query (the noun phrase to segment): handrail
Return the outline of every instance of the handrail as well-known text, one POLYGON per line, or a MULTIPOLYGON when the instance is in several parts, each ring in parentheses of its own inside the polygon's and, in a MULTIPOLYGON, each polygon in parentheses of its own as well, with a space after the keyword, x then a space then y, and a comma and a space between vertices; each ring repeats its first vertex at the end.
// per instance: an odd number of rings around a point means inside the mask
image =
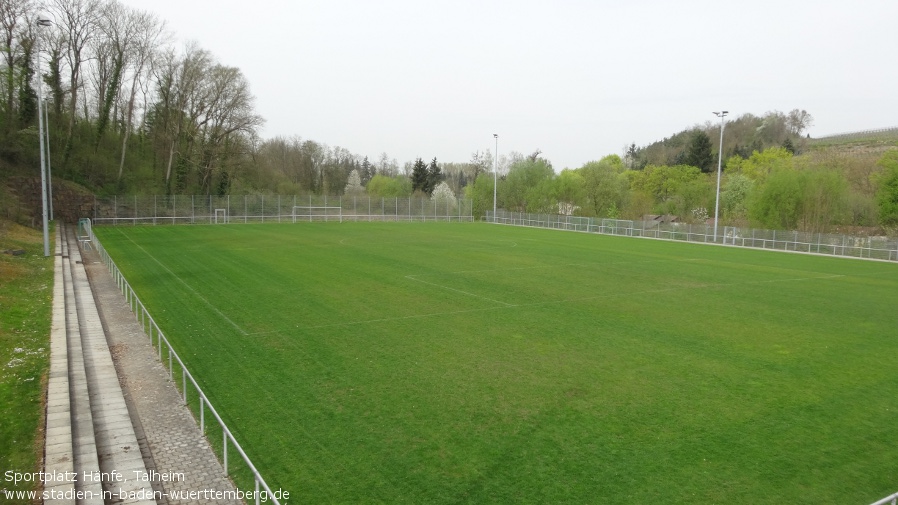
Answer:
POLYGON ((708 224, 664 223, 653 221, 640 221, 545 214, 535 214, 501 210, 497 212, 487 211, 486 222, 516 226, 535 227, 634 237, 725 245, 749 248, 767 249, 850 258, 887 261, 893 262, 898 261, 898 239, 891 237, 867 237, 780 230, 768 230, 725 226, 723 232, 715 237, 711 233, 711 228, 708 224))
POLYGON ((896 505, 898 502, 898 493, 896 493, 891 495, 873 503, 872 505, 896 505))
POLYGON ((269 499, 276 505, 280 505, 276 495, 272 491, 225 423, 185 365, 137 295, 93 232, 92 227, 88 226, 91 239, 94 246, 113 277, 117 285, 125 297, 130 309, 135 315, 153 346, 153 329, 155 328, 160 362, 163 357, 163 341, 168 350, 168 366, 171 380, 174 380, 173 359, 181 366, 183 401, 187 405, 187 383, 188 379, 195 389, 199 400, 199 424, 202 432, 205 436, 205 423, 204 406, 208 408, 218 422, 223 434, 222 447, 222 462, 225 473, 229 476, 228 469, 228 439, 234 447, 254 476, 255 484, 255 504, 259 505, 261 497, 260 486, 265 490, 269 499), (147 333, 147 324, 150 325, 147 333))

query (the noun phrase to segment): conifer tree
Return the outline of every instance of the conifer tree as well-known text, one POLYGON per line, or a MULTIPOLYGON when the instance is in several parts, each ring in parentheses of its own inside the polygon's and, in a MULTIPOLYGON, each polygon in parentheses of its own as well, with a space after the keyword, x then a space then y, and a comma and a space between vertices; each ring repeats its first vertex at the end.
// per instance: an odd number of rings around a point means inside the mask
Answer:
POLYGON ((436 187, 443 179, 443 175, 435 157, 431 162, 427 172, 426 186, 424 191, 428 194, 431 194, 436 187))
POLYGON ((411 178, 412 180, 412 187, 413 191, 417 191, 428 192, 427 183, 428 185, 428 167, 419 156, 416 160, 414 164, 411 178))
POLYGON ((693 135, 690 143, 687 149, 684 161, 685 164, 699 168, 703 172, 710 172, 714 163, 714 158, 711 152, 711 142, 709 137, 704 131, 698 130, 693 135))

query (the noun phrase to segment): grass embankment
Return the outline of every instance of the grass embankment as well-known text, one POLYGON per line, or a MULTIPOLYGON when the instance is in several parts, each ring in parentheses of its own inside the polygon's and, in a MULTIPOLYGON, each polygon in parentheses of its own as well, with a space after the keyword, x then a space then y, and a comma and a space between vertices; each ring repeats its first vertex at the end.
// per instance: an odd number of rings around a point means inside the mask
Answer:
MULTIPOLYGON (((41 470, 43 439, 43 387, 49 365, 49 342, 53 288, 53 257, 43 257, 43 238, 41 232, 0 220, 0 489, 13 490, 36 489, 32 483, 14 485, 6 480, 6 472, 33 472, 41 470), (24 254, 16 256, 2 253, 7 250, 25 250, 24 254)), ((7 500, 0 492, 0 504, 7 500)))
POLYGON ((294 502, 467 503, 867 503, 898 490, 898 375, 893 359, 898 353, 898 265, 762 251, 474 224, 328 224, 99 228, 95 230, 270 483, 289 492, 294 502))

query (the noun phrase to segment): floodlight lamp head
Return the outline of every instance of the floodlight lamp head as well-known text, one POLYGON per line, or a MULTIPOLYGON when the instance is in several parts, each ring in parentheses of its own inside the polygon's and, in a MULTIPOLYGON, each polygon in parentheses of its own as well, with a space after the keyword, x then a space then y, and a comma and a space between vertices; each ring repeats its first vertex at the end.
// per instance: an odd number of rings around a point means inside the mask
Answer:
POLYGON ((42 18, 38 17, 37 21, 37 25, 40 26, 49 26, 53 23, 50 19, 42 18))
POLYGON ((498 134, 494 134, 496 133, 493 134, 494 138, 498 138, 498 134))

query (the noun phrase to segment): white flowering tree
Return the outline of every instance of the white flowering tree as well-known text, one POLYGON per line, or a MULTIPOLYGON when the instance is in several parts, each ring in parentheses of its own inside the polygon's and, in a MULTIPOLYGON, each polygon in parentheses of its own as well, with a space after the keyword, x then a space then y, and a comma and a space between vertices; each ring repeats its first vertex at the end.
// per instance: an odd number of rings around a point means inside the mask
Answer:
POLYGON ((344 195, 349 196, 356 196, 365 194, 365 189, 362 185, 360 176, 357 170, 353 169, 350 173, 348 177, 348 181, 346 186, 344 190, 344 195))
POLYGON ((444 205, 450 209, 454 209, 456 205, 456 198, 454 193, 445 181, 438 184, 434 189, 431 196, 431 200, 438 203, 440 205, 444 205))

